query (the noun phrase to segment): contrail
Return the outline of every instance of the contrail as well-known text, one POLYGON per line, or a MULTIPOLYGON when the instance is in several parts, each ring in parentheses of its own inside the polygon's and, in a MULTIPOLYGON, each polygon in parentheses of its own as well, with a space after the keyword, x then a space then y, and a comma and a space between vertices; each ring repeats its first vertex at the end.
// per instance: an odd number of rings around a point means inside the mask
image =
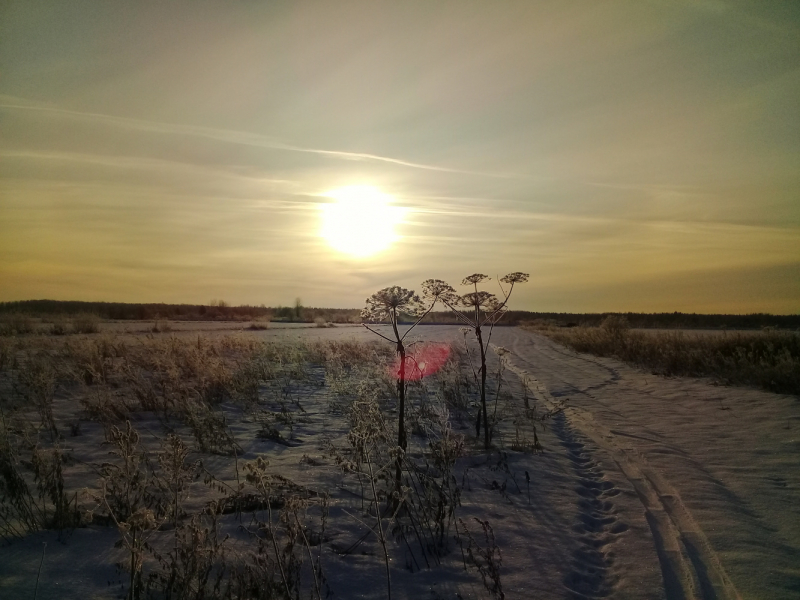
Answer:
POLYGON ((505 174, 463 170, 419 163, 373 154, 302 147, 284 143, 266 136, 241 131, 218 129, 199 126, 180 125, 142 120, 103 114, 75 111, 61 108, 1 103, 0 108, 31 111, 45 112, 86 119, 91 119, 118 126, 139 130, 164 134, 189 135, 235 144, 264 148, 329 156, 345 160, 363 160, 389 163, 405 167, 439 172, 474 175, 498 178, 520 178, 525 176, 513 174, 505 174))

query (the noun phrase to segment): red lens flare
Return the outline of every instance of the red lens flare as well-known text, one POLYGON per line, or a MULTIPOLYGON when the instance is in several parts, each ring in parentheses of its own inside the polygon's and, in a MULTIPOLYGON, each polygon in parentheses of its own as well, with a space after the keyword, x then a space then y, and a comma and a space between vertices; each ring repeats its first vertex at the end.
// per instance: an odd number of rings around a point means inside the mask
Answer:
MULTIPOLYGON (((416 381, 435 373, 445 364, 450 354, 450 346, 446 344, 428 344, 421 346, 417 346, 411 351, 407 353, 405 361, 405 372, 404 379, 407 381, 416 381)), ((390 368, 390 373, 392 377, 400 377, 400 360, 398 356, 390 368)))

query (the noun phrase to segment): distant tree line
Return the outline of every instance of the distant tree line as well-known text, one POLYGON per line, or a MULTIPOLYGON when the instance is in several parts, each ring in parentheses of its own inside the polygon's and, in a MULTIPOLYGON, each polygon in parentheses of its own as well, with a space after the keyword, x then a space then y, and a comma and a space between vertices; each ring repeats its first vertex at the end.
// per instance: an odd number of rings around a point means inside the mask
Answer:
MULTIPOLYGON (((302 306, 298 298, 293 305, 273 307, 244 305, 232 306, 223 301, 214 301, 207 305, 150 303, 146 304, 131 303, 31 300, 0 303, 0 313, 23 313, 31 316, 66 315, 93 313, 105 319, 120 320, 134 320, 239 321, 262 320, 298 322, 314 322, 318 320, 335 323, 360 323, 360 309, 315 308, 302 306)), ((499 324, 516 325, 526 321, 542 321, 562 327, 581 326, 597 326, 610 314, 624 316, 633 328, 693 329, 758 329, 769 327, 780 329, 800 329, 800 315, 773 315, 761 313, 742 315, 685 313, 558 313, 509 310, 499 324)), ((435 311, 427 315, 421 322, 427 324, 457 324, 458 320, 451 312, 435 311)))
POLYGON ((625 317, 632 328, 677 329, 758 329, 769 327, 783 329, 800 329, 800 314, 790 315, 774 315, 763 313, 757 313, 741 315, 733 314, 704 314, 675 312, 667 313, 635 313, 631 312, 619 313, 535 313, 523 311, 509 311, 507 319, 516 323, 540 319, 551 322, 561 327, 578 326, 599 326, 608 316, 613 315, 625 317))
MULTIPOLYGON (((538 322, 563 327, 590 326, 599 326, 609 315, 624 316, 633 328, 672 329, 759 329, 769 327, 780 329, 800 329, 800 315, 775 315, 760 313, 742 315, 682 313, 678 312, 668 313, 564 313, 509 310, 497 325, 517 325, 527 322, 538 322)), ((449 313, 441 312, 433 312, 423 319, 422 323, 458 323, 457 319, 449 313)))
POLYGON ((19 313, 32 316, 69 315, 92 313, 109 320, 164 320, 187 321, 241 321, 262 320, 296 322, 313 322, 318 319, 336 323, 360 322, 358 309, 314 308, 302 306, 298 299, 292 306, 268 307, 264 305, 256 306, 249 305, 233 306, 222 300, 215 300, 206 305, 151 303, 126 303, 36 300, 0 302, 0 313, 19 313))

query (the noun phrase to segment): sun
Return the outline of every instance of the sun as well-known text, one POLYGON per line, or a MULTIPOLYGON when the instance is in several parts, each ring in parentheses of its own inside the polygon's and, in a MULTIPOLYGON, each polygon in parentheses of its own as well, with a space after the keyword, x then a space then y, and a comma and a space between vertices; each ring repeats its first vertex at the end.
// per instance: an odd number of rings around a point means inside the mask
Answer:
POLYGON ((400 237, 395 232, 395 226, 401 222, 406 211, 402 208, 392 205, 394 198, 374 187, 361 185, 345 187, 329 191, 323 195, 335 201, 321 204, 322 218, 322 226, 320 234, 334 250, 358 258, 369 257, 387 248, 400 237))

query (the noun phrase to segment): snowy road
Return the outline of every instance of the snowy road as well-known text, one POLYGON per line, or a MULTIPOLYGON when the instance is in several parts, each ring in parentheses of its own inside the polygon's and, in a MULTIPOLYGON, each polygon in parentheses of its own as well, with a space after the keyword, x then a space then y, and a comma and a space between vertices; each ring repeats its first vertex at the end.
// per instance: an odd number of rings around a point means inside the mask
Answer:
POLYGON ((661 574, 661 585, 666 598, 796 598, 800 593, 800 403, 796 398, 748 389, 716 386, 699 380, 684 378, 667 379, 647 374, 613 360, 576 354, 541 336, 514 328, 497 328, 492 342, 511 350, 513 370, 529 380, 540 401, 546 405, 565 399, 568 408, 552 429, 574 467, 578 495, 588 500, 578 517, 585 526, 575 528, 586 547, 579 550, 573 563, 573 583, 567 577, 564 584, 577 595, 654 598, 648 562, 656 558, 661 574), (626 540, 633 526, 645 519, 649 540, 626 540))

